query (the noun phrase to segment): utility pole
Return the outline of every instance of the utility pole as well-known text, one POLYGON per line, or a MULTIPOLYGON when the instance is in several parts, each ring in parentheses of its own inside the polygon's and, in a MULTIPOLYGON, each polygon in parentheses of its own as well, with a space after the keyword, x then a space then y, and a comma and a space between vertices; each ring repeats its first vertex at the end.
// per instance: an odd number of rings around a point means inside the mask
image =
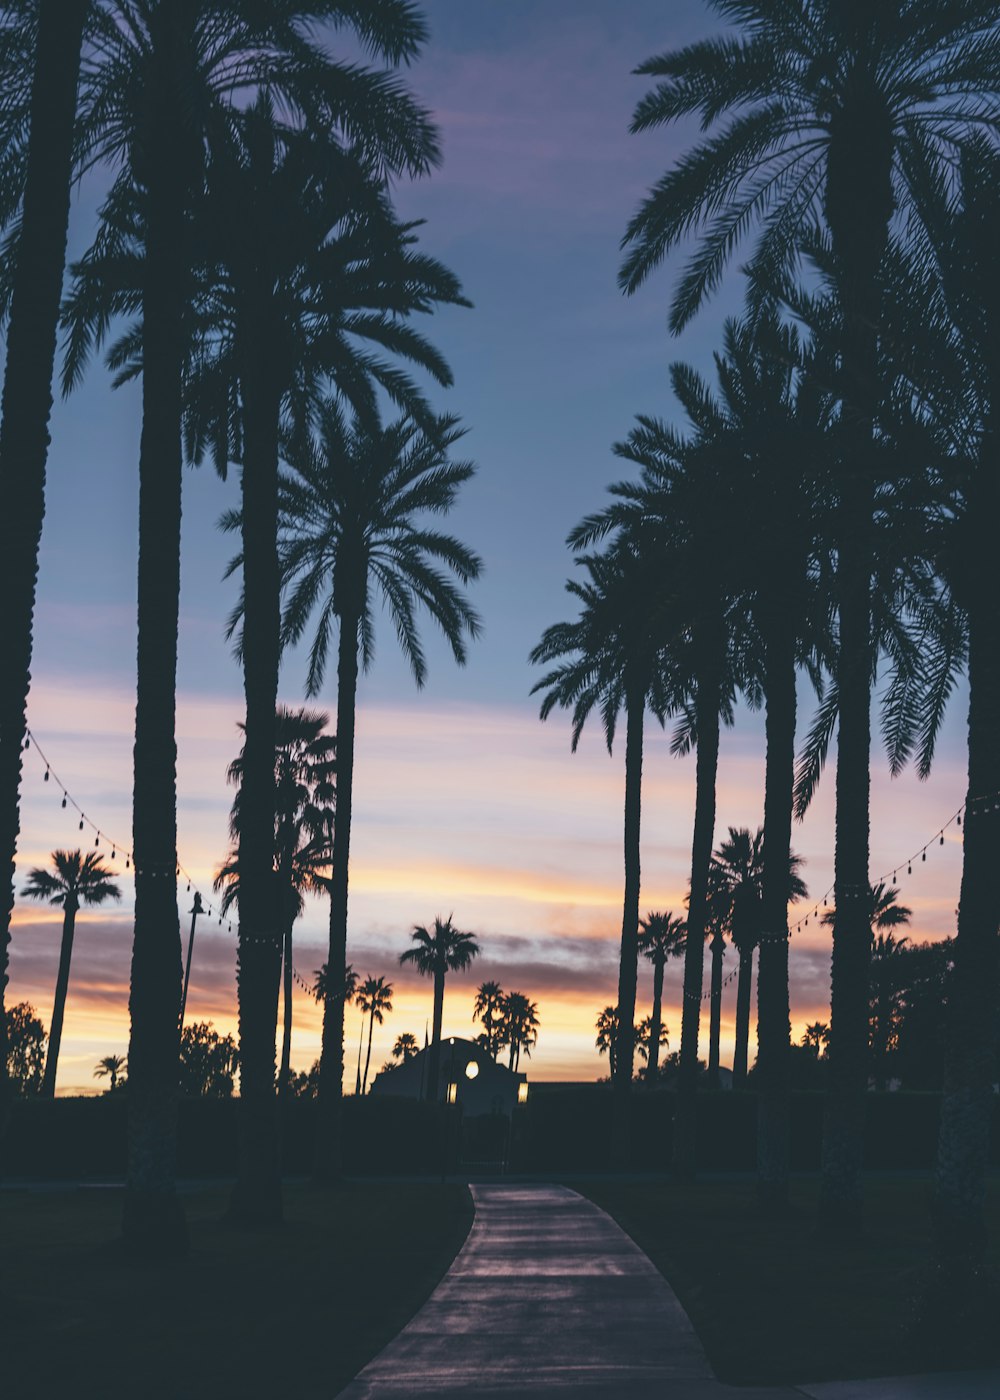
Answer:
POLYGON ((205 912, 202 903, 200 893, 196 892, 194 898, 190 930, 179 1022, 179 1031, 183 1032, 183 1027, 191 968, 196 921, 198 915, 205 912))

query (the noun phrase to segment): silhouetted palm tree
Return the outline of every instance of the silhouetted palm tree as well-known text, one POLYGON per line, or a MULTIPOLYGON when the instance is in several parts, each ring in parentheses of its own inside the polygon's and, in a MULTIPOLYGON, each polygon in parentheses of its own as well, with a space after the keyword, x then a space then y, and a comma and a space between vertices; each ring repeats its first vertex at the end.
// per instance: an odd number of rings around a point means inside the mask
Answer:
POLYGON ((427 1098, 432 1102, 436 1101, 438 1087, 444 987, 446 974, 450 971, 465 971, 480 951, 476 935, 454 927, 451 914, 447 919, 435 918, 432 932, 423 926, 414 926, 410 936, 414 945, 403 952, 399 959, 401 965, 412 963, 420 975, 433 978, 433 1005, 432 1030, 427 1079, 427 1098))
MULTIPOLYGON (((574 753, 590 711, 599 706, 608 752, 612 752, 618 717, 625 711, 624 891, 619 967, 618 1005, 622 1026, 632 1031, 636 998, 640 880, 641 785, 645 712, 648 708, 661 721, 670 704, 665 679, 664 641, 668 633, 668 611, 658 541, 640 523, 630 522, 630 530, 620 530, 605 554, 576 556, 589 577, 583 584, 571 579, 565 589, 581 602, 579 619, 549 627, 529 657, 534 664, 559 663, 533 686, 532 691, 546 690, 539 714, 544 721, 556 705, 573 710, 572 749, 574 753)), ((615 1095, 612 1151, 617 1165, 626 1166, 630 1155, 628 1097, 631 1091, 634 1057, 631 1035, 618 1031, 612 1076, 615 1095)), ((583 521, 569 537, 570 545, 611 531, 610 511, 583 521)))
POLYGON ((530 1057, 532 1047, 537 1043, 539 1021, 537 1005, 519 992, 512 992, 503 997, 500 1033, 500 1044, 510 1046, 509 1069, 518 1071, 521 1051, 530 1057))
POLYGON ((45 1067, 41 1090, 43 1096, 54 1097, 58 1059, 69 979, 76 915, 81 905, 99 905, 110 899, 119 901, 121 893, 100 853, 92 850, 85 856, 79 851, 56 850, 51 853, 52 871, 36 867, 29 872, 22 896, 62 906, 64 911, 62 937, 45 1067))
MULTIPOLYGON (((425 526, 424 514, 445 515, 456 502, 459 487, 473 475, 473 464, 449 460, 449 451, 462 435, 454 418, 441 418, 432 436, 403 418, 383 428, 375 419, 349 422, 333 399, 320 410, 316 440, 288 446, 288 460, 295 472, 283 479, 281 494, 281 561, 288 592, 284 625, 285 641, 295 642, 304 634, 314 611, 318 611, 307 680, 309 694, 316 694, 323 683, 333 626, 338 628, 337 701, 337 813, 331 882, 329 967, 343 966, 346 959, 350 830, 352 820, 355 718, 359 660, 366 670, 373 659, 374 630, 373 595, 381 594, 419 687, 423 684, 426 668, 415 615, 421 605, 440 626, 459 665, 466 659, 465 638, 479 635, 479 619, 448 573, 467 583, 480 575, 480 558, 454 538, 425 526)), ((343 1007, 328 1003, 324 1016, 317 1173, 323 1179, 333 1179, 340 1171, 340 1102, 343 1067, 343 1007)))
MULTIPOLYGON (((712 865, 712 903, 723 925, 729 932, 740 958, 737 997, 736 1038, 733 1067, 733 1087, 741 1087, 745 1082, 747 1071, 753 954, 760 941, 761 930, 765 832, 761 827, 754 834, 747 828, 730 828, 728 837, 714 853, 712 865)), ((786 868, 786 903, 804 898, 809 892, 798 873, 803 859, 790 851, 786 868)))
POLYGON ((815 1022, 806 1026, 801 1043, 805 1047, 810 1048, 818 1060, 826 1051, 829 1040, 829 1027, 828 1023, 815 1022))
POLYGON ((357 1001, 363 1015, 369 1014, 368 1041, 364 1072, 361 1084, 361 1095, 366 1093, 371 1054, 373 1027, 376 1020, 383 1025, 385 1015, 392 1010, 392 1001, 393 987, 383 976, 376 978, 370 976, 362 982, 357 994, 357 1001))
POLYGON ((473 1009, 473 1020, 482 1020, 483 1032, 479 1038, 490 1057, 496 1060, 500 1047, 500 1031, 502 1023, 502 1011, 504 996, 502 987, 496 981, 486 981, 480 985, 477 991, 473 1009))
POLYGON ((419 1053, 419 1046, 416 1037, 411 1033, 406 1032, 399 1035, 393 1045, 391 1052, 393 1059, 406 1063, 419 1053))
POLYGON ((82 33, 89 0, 40 0, 30 15, 11 15, 3 37, 4 110, 1 128, 6 189, 0 191, 3 224, 11 218, 24 190, 11 294, 4 310, 9 311, 0 431, 0 482, 5 506, 0 514, 0 654, 0 864, 5 873, 0 885, 0 1123, 5 1119, 7 1094, 5 990, 7 983, 9 924, 14 901, 13 875, 19 829, 19 794, 31 657, 34 606, 44 502, 53 370, 69 215, 72 141, 82 33), (13 177, 11 155, 24 146, 25 126, 28 134, 23 186, 13 177), (26 105, 23 74, 31 70, 31 95, 26 105))
POLYGON ((657 1078, 662 1014, 662 997, 665 965, 669 959, 683 954, 686 932, 684 920, 668 913, 649 913, 644 920, 640 920, 639 947, 642 954, 653 964, 654 974, 652 1013, 649 1026, 648 1071, 649 1083, 654 1086, 657 1078))
MULTIPOLYGON (((885 932, 897 927, 908 925, 912 918, 912 911, 909 907, 898 904, 899 888, 879 882, 869 886, 868 915, 870 929, 885 932)), ((826 925, 834 925, 837 911, 833 908, 826 911, 821 918, 821 922, 826 925)))
MULTIPOLYGON (((344 971, 344 992, 343 999, 345 1005, 351 1003, 354 999, 360 979, 360 974, 355 971, 352 965, 347 964, 344 971)), ((327 964, 325 963, 314 972, 314 996, 319 1003, 324 1004, 328 994, 327 990, 328 982, 327 964)))
POLYGON ((114 1093, 127 1067, 127 1057, 115 1054, 111 1054, 102 1058, 95 1067, 94 1077, 110 1077, 110 1082, 108 1092, 114 1093))
POLYGON ((595 1023, 597 1034, 595 1045, 600 1054, 608 1053, 610 1075, 613 1083, 617 1072, 617 1048, 619 1021, 617 1008, 609 1005, 600 1012, 595 1023))
POLYGON ((834 938, 831 1029, 831 1091, 824 1140, 824 1206, 832 1214, 856 1213, 860 1205, 869 949, 863 895, 868 886, 871 648, 870 587, 875 466, 874 426, 879 407, 878 348, 884 262, 893 212, 918 215, 899 224, 913 235, 920 225, 913 179, 921 165, 948 166, 974 126, 996 124, 995 98, 1000 89, 1000 54, 992 41, 1000 6, 972 0, 943 7, 935 0, 890 0, 873 7, 844 0, 807 0, 801 5, 765 0, 752 4, 715 0, 716 7, 739 27, 736 33, 651 58, 637 70, 661 81, 636 109, 632 130, 647 130, 701 111, 706 128, 724 122, 659 181, 628 226, 621 285, 633 292, 682 237, 703 235, 672 304, 671 326, 680 331, 714 287, 744 233, 760 232, 750 269, 759 286, 772 287, 822 222, 828 231, 842 313, 839 389, 842 400, 838 513, 839 693, 836 882, 842 894, 834 938))
MULTIPOLYGON (((320 712, 279 706, 274 722, 272 845, 272 868, 277 878, 277 913, 282 942, 284 1015, 281 1058, 278 1076, 278 1096, 283 1098, 289 1079, 293 997, 293 963, 292 936, 295 919, 302 913, 302 892, 326 885, 320 872, 330 864, 330 832, 334 817, 336 739, 324 732, 330 717, 320 712)), ((230 834, 239 844, 215 882, 216 889, 226 883, 232 903, 232 876, 240 866, 241 835, 247 812, 244 781, 246 745, 230 766, 227 778, 238 787, 230 818, 230 834)))

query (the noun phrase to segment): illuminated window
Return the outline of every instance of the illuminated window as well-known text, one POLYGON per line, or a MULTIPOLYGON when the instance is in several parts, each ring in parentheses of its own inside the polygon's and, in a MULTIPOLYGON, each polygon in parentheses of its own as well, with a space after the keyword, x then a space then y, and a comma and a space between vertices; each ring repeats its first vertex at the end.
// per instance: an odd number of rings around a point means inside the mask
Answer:
POLYGON ((446 1097, 447 1104, 455 1104, 457 1100, 457 1083, 451 1082, 447 1084, 446 1097))
POLYGON ((479 1066, 475 1060, 470 1060, 465 1067, 465 1074, 468 1079, 472 1080, 476 1078, 479 1072, 479 1066))
POLYGON ((518 1103, 523 1104, 527 1102, 528 1098, 528 1084, 525 1082, 521 1082, 518 1087, 518 1103))

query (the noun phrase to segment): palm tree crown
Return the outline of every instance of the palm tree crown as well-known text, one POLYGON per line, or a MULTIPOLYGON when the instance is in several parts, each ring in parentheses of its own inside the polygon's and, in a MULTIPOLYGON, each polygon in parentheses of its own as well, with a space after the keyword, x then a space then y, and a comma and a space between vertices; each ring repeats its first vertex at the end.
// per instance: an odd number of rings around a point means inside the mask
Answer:
POLYGON ((109 899, 117 900, 121 899, 121 891, 111 878, 114 873, 105 866, 103 856, 97 851, 88 852, 85 856, 79 851, 56 850, 50 854, 55 873, 40 867, 30 871, 21 895, 78 910, 81 904, 100 904, 109 899))
POLYGON ((432 932, 423 926, 414 926, 411 935, 414 946, 404 951, 399 960, 401 964, 412 963, 420 975, 432 977, 451 971, 465 971, 480 951, 476 934, 454 928, 452 914, 445 920, 436 916, 432 932))

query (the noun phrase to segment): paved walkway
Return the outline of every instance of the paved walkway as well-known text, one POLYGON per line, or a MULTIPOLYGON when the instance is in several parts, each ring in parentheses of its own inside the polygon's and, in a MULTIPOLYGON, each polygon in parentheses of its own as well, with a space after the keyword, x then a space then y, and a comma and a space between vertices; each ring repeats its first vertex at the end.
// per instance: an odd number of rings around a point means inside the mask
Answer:
POLYGON ((338 1400, 477 1400, 481 1397, 530 1400, 559 1393, 568 1400, 788 1400, 998 1400, 999 1373, 864 1382, 839 1382, 800 1387, 729 1387, 715 1379, 692 1326, 671 1289, 644 1254, 604 1212, 568 1188, 555 1185, 471 1185, 476 1214, 470 1235, 439 1287, 402 1332, 342 1391, 338 1400))

